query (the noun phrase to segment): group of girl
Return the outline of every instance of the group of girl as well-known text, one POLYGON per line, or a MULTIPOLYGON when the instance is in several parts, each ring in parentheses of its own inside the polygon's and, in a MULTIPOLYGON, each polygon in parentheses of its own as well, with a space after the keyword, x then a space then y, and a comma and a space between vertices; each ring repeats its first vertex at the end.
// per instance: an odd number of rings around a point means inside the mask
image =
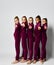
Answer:
POLYGON ((14 35, 15 43, 16 54, 15 61, 11 62, 14 64, 18 63, 20 61, 22 63, 27 62, 27 64, 31 64, 32 62, 35 63, 38 61, 44 62, 45 60, 46 62, 46 48, 47 36, 46 32, 47 28, 47 18, 43 18, 41 21, 41 17, 39 15, 35 17, 35 23, 36 23, 34 26, 34 22, 33 17, 29 17, 27 21, 27 17, 25 16, 22 17, 22 23, 20 24, 18 16, 17 15, 14 19, 15 27, 14 35), (20 40, 22 40, 22 49, 23 49, 22 53, 22 57, 20 57, 20 40), (41 42, 41 46, 42 44, 41 49, 41 53, 40 50, 40 40, 41 42), (28 57, 29 57, 29 58, 28 59, 28 57))

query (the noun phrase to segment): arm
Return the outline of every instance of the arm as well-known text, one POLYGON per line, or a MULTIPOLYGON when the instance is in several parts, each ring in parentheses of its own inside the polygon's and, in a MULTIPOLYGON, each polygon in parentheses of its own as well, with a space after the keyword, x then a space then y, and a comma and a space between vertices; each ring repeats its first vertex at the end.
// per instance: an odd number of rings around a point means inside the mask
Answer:
POLYGON ((23 23, 20 25, 23 27, 25 27, 25 24, 23 23))
POLYGON ((47 24, 45 24, 44 27, 45 31, 47 28, 47 24))
POLYGON ((47 26, 44 26, 45 31, 47 28, 47 26))
POLYGON ((41 27, 39 25, 38 30, 41 30, 41 27))
POLYGON ((30 24, 29 29, 32 29, 32 26, 30 24))
POLYGON ((41 30, 41 23, 39 23, 38 26, 38 30, 41 30))

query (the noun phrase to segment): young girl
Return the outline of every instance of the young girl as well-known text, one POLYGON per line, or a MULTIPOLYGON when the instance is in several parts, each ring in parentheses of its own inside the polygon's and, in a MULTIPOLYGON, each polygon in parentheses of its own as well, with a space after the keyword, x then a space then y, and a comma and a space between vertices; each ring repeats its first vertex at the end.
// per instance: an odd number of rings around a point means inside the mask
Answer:
POLYGON ((28 47, 29 51, 29 58, 27 64, 31 64, 32 60, 33 52, 33 35, 34 29, 33 18, 31 17, 29 17, 28 22, 28 40, 29 40, 28 44, 29 48, 28 47))
POLYGON ((42 45, 41 52, 41 56, 40 61, 43 62, 46 60, 46 48, 47 36, 46 32, 47 30, 47 18, 43 18, 42 21, 42 45))
POLYGON ((39 58, 40 56, 40 51, 39 46, 41 38, 41 17, 38 15, 35 19, 36 23, 34 31, 35 36, 35 40, 34 49, 34 59, 33 63, 36 63, 39 58), (38 56, 39 54, 39 57, 38 56))
POLYGON ((21 27, 18 16, 17 16, 14 18, 15 28, 14 36, 15 40, 15 46, 16 54, 15 61, 13 61, 13 65, 14 64, 19 62, 19 58, 20 48, 20 33, 21 27))
POLYGON ((24 62, 26 62, 27 58, 27 44, 26 40, 27 36, 27 31, 28 25, 26 16, 23 16, 22 18, 21 31, 22 44, 23 51, 22 56, 23 58, 21 60, 22 64, 24 62))

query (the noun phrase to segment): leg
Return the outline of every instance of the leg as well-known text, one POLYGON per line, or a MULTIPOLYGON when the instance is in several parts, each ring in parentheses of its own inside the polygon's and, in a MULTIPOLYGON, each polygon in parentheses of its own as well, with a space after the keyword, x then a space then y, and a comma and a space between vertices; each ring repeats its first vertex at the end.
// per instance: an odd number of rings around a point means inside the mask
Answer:
POLYGON ((25 39, 21 39, 23 40, 22 44, 23 48, 23 53, 25 61, 27 58, 27 49, 26 38, 23 38, 25 39))
POLYGON ((40 46, 38 49, 38 59, 40 59, 40 46))
POLYGON ((16 56, 16 60, 19 60, 19 56, 20 50, 20 39, 16 39, 18 40, 15 40, 15 44, 16 56))
POLYGON ((20 39, 15 39, 15 46, 16 54, 15 61, 12 62, 12 64, 15 64, 19 62, 19 58, 20 48, 20 39))
POLYGON ((35 42, 34 49, 34 60, 37 60, 37 58, 39 51, 39 46, 40 40, 36 40, 35 42))
POLYGON ((27 62, 29 59, 29 42, 28 31, 27 32, 26 42, 27 44, 27 62))
POLYGON ((27 64, 31 64, 32 60, 33 52, 33 37, 32 37, 30 38, 29 39, 29 59, 27 63, 27 64))
POLYGON ((29 60, 32 60, 33 52, 33 38, 32 36, 29 40, 29 60))
POLYGON ((39 50, 40 38, 35 40, 34 51, 34 59, 33 63, 37 63, 36 62, 38 58, 37 55, 38 57, 39 51, 39 50))
POLYGON ((46 40, 42 40, 42 48, 41 55, 41 59, 47 58, 46 57, 46 40))
POLYGON ((23 53, 23 57, 24 57, 21 61, 21 62, 25 62, 27 59, 27 49, 26 38, 24 35, 22 38, 22 43, 23 53))
POLYGON ((41 53, 41 57, 40 60, 42 64, 45 60, 46 62, 46 44, 47 38, 44 38, 43 36, 42 41, 42 46, 41 53))
POLYGON ((42 51, 43 53, 42 54, 43 58, 46 58, 46 40, 42 47, 42 51), (44 47, 44 48, 43 49, 43 47, 44 47))

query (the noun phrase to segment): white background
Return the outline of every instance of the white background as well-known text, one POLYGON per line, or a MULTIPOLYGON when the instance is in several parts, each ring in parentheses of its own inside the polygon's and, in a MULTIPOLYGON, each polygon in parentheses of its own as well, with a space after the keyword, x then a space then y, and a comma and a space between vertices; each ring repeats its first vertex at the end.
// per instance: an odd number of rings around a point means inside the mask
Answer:
MULTIPOLYGON (((9 64, 10 65, 9 62, 10 64, 13 59, 15 55, 14 40, 13 36, 14 28, 14 20, 13 20, 16 15, 20 16, 18 17, 20 18, 24 15, 28 16, 26 17, 32 16, 34 18, 38 15, 40 15, 43 19, 43 17, 47 17, 48 19, 48 33, 47 31, 48 36, 47 49, 47 57, 49 58, 53 58, 54 56, 54 0, 0 0, 0 62, 1 60, 0 64, 2 65, 7 64, 8 65, 9 64)), ((48 64, 49 63, 54 61, 49 59, 49 60, 48 64)), ((22 51, 22 48, 21 49, 22 51)), ((47 62, 46 63, 47 65, 47 62)))

